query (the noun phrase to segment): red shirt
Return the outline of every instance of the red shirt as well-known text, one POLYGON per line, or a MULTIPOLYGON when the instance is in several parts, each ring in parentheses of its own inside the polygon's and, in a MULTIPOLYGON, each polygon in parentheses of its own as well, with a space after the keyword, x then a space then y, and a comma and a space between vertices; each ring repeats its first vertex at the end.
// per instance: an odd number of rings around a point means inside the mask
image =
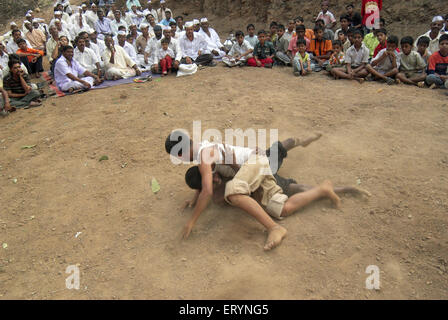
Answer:
POLYGON ((428 74, 432 74, 436 73, 440 75, 448 75, 448 55, 444 57, 444 56, 441 55, 440 51, 436 52, 430 56, 428 63, 428 74))

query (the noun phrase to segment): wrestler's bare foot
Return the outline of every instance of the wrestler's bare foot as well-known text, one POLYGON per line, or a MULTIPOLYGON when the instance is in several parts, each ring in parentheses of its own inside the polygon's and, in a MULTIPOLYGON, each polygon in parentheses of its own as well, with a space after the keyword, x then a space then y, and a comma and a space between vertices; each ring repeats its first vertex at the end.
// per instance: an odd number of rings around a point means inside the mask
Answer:
POLYGON ((327 197, 331 199, 334 204, 336 208, 340 209, 341 207, 341 200, 336 194, 334 191, 333 185, 331 181, 327 180, 320 185, 320 187, 327 197))
POLYGON ((280 244, 287 233, 287 230, 281 226, 279 224, 268 230, 268 237, 265 244, 264 248, 265 252, 271 250, 276 247, 280 244))
POLYGON ((322 135, 321 133, 317 133, 313 136, 306 139, 302 140, 295 138, 295 142, 296 146, 299 146, 306 147, 312 143, 318 140, 322 137, 322 135))

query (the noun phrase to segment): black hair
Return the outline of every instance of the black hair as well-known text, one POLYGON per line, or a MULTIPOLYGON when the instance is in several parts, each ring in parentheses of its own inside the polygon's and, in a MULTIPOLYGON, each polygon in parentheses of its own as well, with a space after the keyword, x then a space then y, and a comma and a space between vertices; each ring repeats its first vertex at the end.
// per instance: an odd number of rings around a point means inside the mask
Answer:
POLYGON ((380 18, 380 23, 383 23, 383 26, 386 26, 386 22, 384 18, 380 18))
POLYGON ((80 35, 79 35, 74 39, 74 43, 77 45, 79 41, 80 40, 84 40, 84 38, 80 35))
POLYGON ((165 44, 163 43, 169 44, 170 42, 171 41, 166 38, 164 38, 161 40, 161 44, 165 44))
POLYGON ((235 37, 243 36, 244 38, 244 34, 243 31, 239 30, 237 32, 236 30, 235 37))
POLYGON ((448 14, 446 15, 445 15, 444 19, 447 20, 448 20, 448 14))
POLYGON ((274 27, 274 26, 278 27, 278 23, 274 21, 273 20, 270 24, 270 28, 274 27))
POLYGON ((266 32, 263 28, 262 30, 259 30, 257 34, 259 35, 264 34, 266 34, 266 32))
POLYGON ((304 18, 300 16, 297 17, 293 20, 297 21, 301 21, 303 23, 304 22, 304 18))
POLYGON ((414 40, 411 36, 406 36, 401 39, 400 43, 403 47, 404 44, 408 44, 412 46, 413 46, 414 40))
POLYGON ((392 35, 388 37, 387 41, 388 45, 389 43, 393 43, 397 46, 399 45, 399 41, 398 37, 392 35))
POLYGON ((340 17, 340 21, 344 20, 348 20, 346 21, 351 22, 351 18, 347 15, 345 14, 340 17))
POLYGON ((13 35, 18 32, 22 33, 20 32, 22 31, 18 29, 14 29, 11 34, 13 35))
POLYGON ((348 7, 354 8, 354 5, 351 3, 347 5, 346 8, 350 8, 348 7))
POLYGON ((83 31, 79 33, 78 36, 79 37, 84 37, 85 35, 89 36, 88 32, 84 31, 83 31))
POLYGON ((246 28, 247 31, 250 27, 251 27, 255 29, 255 28, 254 24, 248 24, 246 28))
POLYGON ((317 33, 319 31, 324 31, 323 27, 316 25, 313 31, 315 32, 313 33, 317 33))
POLYGON ((325 21, 322 19, 318 19, 317 21, 316 19, 315 25, 317 25, 319 23, 323 24, 324 27, 325 25, 325 21))
POLYGON ((423 36, 419 38, 417 42, 417 46, 420 45, 424 45, 429 46, 430 42, 430 38, 426 36, 423 36))
POLYGON ((9 55, 8 59, 9 58, 8 62, 12 60, 17 60, 20 64, 20 56, 15 53, 11 53, 13 54, 9 54, 9 55))
POLYGON ((128 40, 133 38, 132 34, 128 34, 126 37, 127 40, 128 38, 128 40))
MULTIPOLYGON (((11 57, 10 55, 8 62, 8 66, 11 70, 12 68, 15 64, 20 64, 21 66, 21 62, 20 59, 15 59, 17 58, 11 59, 11 57)), ((17 54, 16 56, 18 57, 17 54)))
POLYGON ((448 34, 444 34, 440 37, 439 42, 440 43, 443 41, 448 41, 448 34))
POLYGON ((357 34, 361 35, 362 39, 364 36, 364 35, 363 31, 359 29, 355 29, 353 32, 353 37, 357 34))
POLYGON ((296 32, 301 31, 306 31, 306 27, 303 25, 299 25, 297 26, 296 27, 296 32))
POLYGON ((333 46, 336 46, 337 45, 341 47, 343 46, 341 41, 339 40, 334 40, 332 43, 333 46))
POLYGON ((190 168, 186 171, 185 177, 185 181, 188 186, 192 189, 197 190, 201 190, 202 188, 202 177, 198 166, 194 166, 190 168))
POLYGON ((73 47, 69 45, 65 45, 67 46, 62 46, 61 51, 63 53, 65 53, 67 50, 72 49, 73 51, 73 47))
POLYGON ((296 44, 297 46, 297 47, 301 44, 305 45, 306 47, 306 43, 307 44, 305 39, 298 39, 296 44))
POLYGON ((348 33, 348 29, 346 33, 344 30, 339 30, 338 33, 339 34, 337 35, 342 34, 346 35, 348 33))
POLYGON ((171 21, 170 23, 169 21, 169 26, 176 25, 177 27, 177 23, 173 21, 171 21))
POLYGON ((283 24, 279 24, 278 27, 278 29, 285 31, 285 26, 283 24))
POLYGON ((379 28, 381 29, 377 29, 376 32, 378 33, 382 33, 386 35, 387 35, 387 30, 384 28, 379 28))
POLYGON ((351 27, 347 30, 346 34, 348 35, 349 34, 354 34, 355 31, 358 30, 358 29, 351 27))
POLYGON ((180 18, 180 19, 184 20, 183 16, 178 16, 175 18, 175 22, 176 21, 180 18))
POLYGON ((16 44, 19 45, 24 42, 26 43, 26 40, 22 38, 18 39, 16 42, 16 44))
POLYGON ((121 30, 125 30, 126 32, 126 27, 122 25, 121 24, 118 28, 119 32, 121 30))
MULTIPOLYGON (((178 130, 171 132, 171 134, 166 138, 165 145, 165 149, 167 153, 171 154, 172 149, 178 144, 187 142, 185 143, 191 144, 191 141, 188 135, 182 131, 178 130)), ((182 154, 182 149, 180 149, 177 155, 177 156, 181 156, 182 154)))

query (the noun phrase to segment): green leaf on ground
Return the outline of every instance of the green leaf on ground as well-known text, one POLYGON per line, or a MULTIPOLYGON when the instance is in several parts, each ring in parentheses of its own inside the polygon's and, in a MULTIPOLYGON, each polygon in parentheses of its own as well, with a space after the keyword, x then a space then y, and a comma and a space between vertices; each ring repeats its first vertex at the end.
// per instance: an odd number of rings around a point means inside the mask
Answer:
POLYGON ((160 190, 160 186, 156 179, 154 178, 153 177, 151 184, 152 192, 155 193, 159 192, 160 190))
POLYGON ((27 149, 31 149, 37 146, 35 145, 26 145, 21 147, 22 150, 27 149))
POLYGON ((109 160, 108 156, 106 155, 102 156, 99 160, 99 162, 107 160, 109 160))

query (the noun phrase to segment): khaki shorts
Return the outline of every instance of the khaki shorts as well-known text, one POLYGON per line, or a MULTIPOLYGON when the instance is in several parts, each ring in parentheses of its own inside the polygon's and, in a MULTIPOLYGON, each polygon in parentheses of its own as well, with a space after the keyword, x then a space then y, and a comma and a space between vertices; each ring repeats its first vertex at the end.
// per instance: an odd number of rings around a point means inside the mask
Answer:
POLYGON ((229 199, 229 196, 236 195, 250 195, 259 189, 261 192, 261 203, 265 208, 267 213, 273 217, 279 219, 281 218, 281 214, 285 203, 289 198, 285 195, 284 196, 282 189, 278 186, 270 168, 268 157, 254 154, 248 160, 245 164, 243 164, 233 180, 227 182, 225 192, 225 201, 232 205, 229 199))

